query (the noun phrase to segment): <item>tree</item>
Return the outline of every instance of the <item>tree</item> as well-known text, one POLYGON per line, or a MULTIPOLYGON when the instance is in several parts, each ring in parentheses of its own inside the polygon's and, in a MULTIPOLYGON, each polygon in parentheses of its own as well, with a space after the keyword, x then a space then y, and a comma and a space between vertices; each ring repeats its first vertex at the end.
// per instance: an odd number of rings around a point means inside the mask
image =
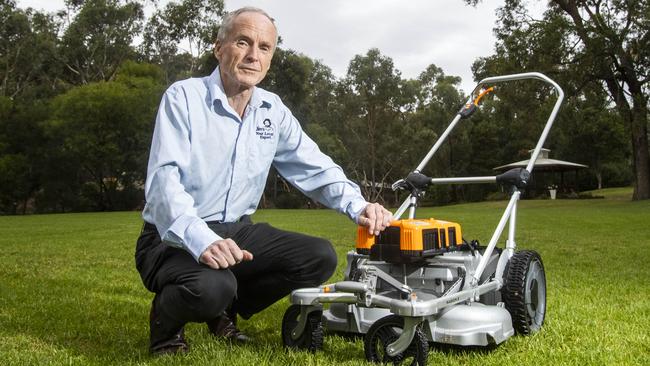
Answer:
POLYGON ((342 123, 338 111, 340 106, 336 97, 335 92, 337 81, 333 75, 331 69, 318 61, 314 61, 310 74, 306 83, 309 87, 305 99, 304 103, 307 107, 304 118, 307 131, 314 140, 318 142, 320 148, 336 162, 344 162, 348 158, 349 153, 343 143, 342 137, 335 134, 335 131, 340 131, 339 127, 342 123))
POLYGON ((0 210, 9 213, 25 213, 31 205, 31 199, 41 186, 42 172, 44 167, 43 159, 47 154, 46 141, 41 123, 47 117, 49 110, 47 103, 39 100, 30 100, 29 103, 13 101, 5 97, 0 97, 0 161, 2 176, 0 180, 0 210))
POLYGON ((134 58, 135 54, 132 44, 135 37, 141 29, 144 13, 142 5, 136 1, 124 0, 67 0, 68 10, 58 13, 64 19, 72 19, 65 29, 60 41, 60 56, 66 72, 64 74, 65 80, 74 85, 81 85, 97 81, 107 81, 113 78, 118 68, 125 60, 134 58))
MULTIPOLYGON (((173 2, 167 3, 165 7, 156 11, 149 20, 144 30, 142 49, 148 60, 167 67, 177 65, 179 61, 187 61, 185 72, 187 76, 194 74, 199 64, 198 59, 210 51, 215 41, 220 20, 224 13, 224 5, 223 0, 183 0, 179 3, 173 2), (179 60, 179 51, 182 56, 179 60)), ((170 68, 165 70, 172 76, 180 71, 174 68, 170 68)))
MULTIPOLYGON (((539 32, 548 36, 554 34, 560 39, 546 53, 551 57, 556 56, 556 72, 571 73, 578 92, 592 82, 607 92, 620 117, 626 124, 630 134, 634 179, 634 199, 650 199, 650 156, 648 146, 648 102, 650 74, 650 1, 596 0, 551 0, 542 20, 530 19, 521 0, 507 0, 499 15, 501 22, 497 29, 498 41, 505 46, 515 38, 507 36, 512 33, 539 32)), ((476 4, 479 0, 465 0, 471 4, 476 4)))
POLYGON ((53 117, 49 122, 53 137, 63 141, 58 154, 67 160, 77 162, 76 176, 82 181, 82 194, 92 202, 92 209, 103 210, 128 209, 134 207, 134 191, 143 185, 147 153, 153 128, 153 123, 160 96, 164 88, 162 71, 153 65, 142 65, 129 62, 122 66, 114 81, 92 83, 76 87, 55 99, 53 103, 53 117))
POLYGON ((48 114, 47 103, 43 101, 60 91, 57 63, 51 61, 56 58, 56 38, 58 27, 52 16, 29 9, 25 10, 17 8, 15 2, 10 0, 0 0, 0 172, 0 211, 7 213, 26 213, 34 195, 40 187, 43 166, 41 162, 44 155, 44 135, 40 123, 48 114))
POLYGON ((349 153, 346 163, 348 172, 359 182, 366 198, 371 201, 383 200, 384 189, 397 177, 401 178, 400 170, 405 164, 400 159, 411 158, 407 150, 410 144, 402 107, 413 103, 415 97, 405 81, 401 77, 400 72, 394 68, 392 60, 384 56, 376 49, 371 49, 365 56, 357 55, 351 60, 346 77, 340 83, 336 92, 337 101, 340 105, 338 125, 331 126, 333 132, 340 136, 349 153))
POLYGON ((10 0, 0 0, 0 96, 5 96, 13 99, 20 98, 23 93, 31 94, 37 97, 44 94, 48 94, 48 90, 56 87, 56 64, 50 61, 56 58, 56 34, 58 27, 51 16, 30 9, 26 10, 18 9, 14 1, 10 0))
POLYGON ((315 63, 309 57, 299 54, 292 50, 285 50, 281 48, 277 48, 274 53, 270 68, 265 78, 260 85, 260 86, 281 96, 283 101, 297 118, 303 123, 309 123, 305 119, 309 107, 306 102, 311 92, 312 87, 310 78, 315 67, 315 63))
MULTIPOLYGON (((460 77, 445 75, 442 69, 431 63, 421 74, 416 81, 418 99, 414 117, 416 121, 417 130, 412 132, 412 142, 415 146, 414 153, 416 160, 411 169, 424 157, 438 137, 448 126, 465 100, 459 91, 460 77)), ((434 176, 459 176, 466 175, 472 152, 468 133, 469 129, 466 123, 460 123, 452 132, 425 169, 434 176)), ((431 188, 435 191, 435 199, 439 202, 444 202, 464 200, 464 193, 465 186, 455 185, 431 188)))
POLYGON ((565 107, 562 111, 562 118, 553 136, 558 142, 555 152, 564 156, 570 156, 577 161, 587 164, 590 176, 581 174, 583 182, 587 183, 589 187, 603 188, 607 186, 629 184, 632 180, 632 175, 629 167, 631 159, 630 147, 627 143, 627 130, 624 122, 616 111, 611 106, 608 96, 599 85, 592 84, 582 90, 580 97, 568 99, 565 107))
POLYGON ((0 170, 2 173, 0 176, 0 212, 12 214, 16 214, 19 206, 22 202, 24 208, 26 198, 29 197, 30 190, 29 164, 25 155, 19 154, 2 154, 0 157, 0 170))

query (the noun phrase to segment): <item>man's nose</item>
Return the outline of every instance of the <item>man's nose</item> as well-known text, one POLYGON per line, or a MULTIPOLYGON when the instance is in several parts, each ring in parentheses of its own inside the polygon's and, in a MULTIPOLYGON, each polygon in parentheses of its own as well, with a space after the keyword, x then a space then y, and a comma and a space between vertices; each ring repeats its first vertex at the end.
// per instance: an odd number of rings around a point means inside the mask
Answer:
POLYGON ((259 52, 258 48, 254 45, 253 46, 248 48, 248 51, 246 56, 249 61, 256 61, 258 60, 259 52))

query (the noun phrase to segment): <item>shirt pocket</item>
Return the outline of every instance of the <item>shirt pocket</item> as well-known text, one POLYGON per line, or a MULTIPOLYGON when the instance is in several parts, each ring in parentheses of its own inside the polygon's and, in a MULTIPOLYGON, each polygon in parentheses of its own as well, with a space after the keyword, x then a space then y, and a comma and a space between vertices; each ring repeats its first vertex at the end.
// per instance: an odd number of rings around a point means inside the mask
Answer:
POLYGON ((276 148, 277 144, 275 138, 271 138, 263 139, 256 135, 253 138, 249 147, 248 162, 250 170, 251 176, 256 176, 260 174, 266 175, 271 165, 276 152, 276 148))

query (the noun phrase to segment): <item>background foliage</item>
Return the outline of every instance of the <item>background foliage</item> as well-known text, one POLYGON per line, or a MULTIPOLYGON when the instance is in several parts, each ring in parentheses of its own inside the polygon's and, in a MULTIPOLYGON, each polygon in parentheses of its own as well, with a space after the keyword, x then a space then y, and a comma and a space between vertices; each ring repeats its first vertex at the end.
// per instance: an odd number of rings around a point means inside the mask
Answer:
MULTIPOLYGON (((217 64, 210 50, 225 7, 222 0, 181 0, 167 3, 147 17, 142 9, 152 1, 120 0, 67 0, 65 8, 52 15, 17 7, 15 0, 0 0, 0 214, 137 209, 142 206, 147 157, 156 110, 161 94, 170 83, 183 78, 210 74, 217 64)), ((636 199, 648 198, 643 156, 647 157, 648 29, 648 0, 631 7, 624 1, 552 1, 542 19, 531 19, 523 1, 507 1, 498 13, 496 53, 476 60, 473 69, 475 78, 527 71, 542 71, 563 86, 568 97, 546 146, 552 150, 553 157, 589 165, 589 170, 570 185, 573 190, 634 184, 636 199), (571 14, 572 5, 587 14, 579 25, 571 14), (584 29, 595 40, 585 42, 581 33, 584 29)), ((431 63, 416 79, 404 79, 389 56, 374 48, 351 59, 346 75, 338 79, 326 65, 279 44, 270 71, 262 86, 280 95, 322 149, 336 160, 353 180, 360 184, 366 198, 394 205, 401 199, 387 187, 415 167, 467 98, 459 88, 459 79, 431 63)), ((424 172, 433 176, 492 175, 495 166, 527 158, 556 97, 540 83, 513 83, 498 89, 496 97, 486 101, 482 110, 458 127, 424 172)), ((308 201, 273 172, 262 202, 262 207, 306 207, 308 201)), ((493 187, 460 186, 436 188, 428 197, 438 203, 482 200, 495 194, 493 187)))

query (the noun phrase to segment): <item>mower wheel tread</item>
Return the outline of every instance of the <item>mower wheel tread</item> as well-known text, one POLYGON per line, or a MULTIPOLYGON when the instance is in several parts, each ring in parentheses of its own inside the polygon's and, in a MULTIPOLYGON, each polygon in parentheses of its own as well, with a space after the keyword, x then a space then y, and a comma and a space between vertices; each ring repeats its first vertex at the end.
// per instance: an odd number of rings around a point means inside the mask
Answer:
POLYGON ((315 352, 323 348, 324 330, 322 324, 322 310, 316 310, 308 313, 304 331, 297 339, 293 339, 291 333, 298 323, 298 318, 301 312, 301 305, 291 305, 285 312, 282 322, 282 340, 286 348, 302 349, 311 352, 315 352))
POLYGON ((505 283, 501 291, 505 306, 511 315, 513 326, 517 334, 528 335, 535 333, 540 329, 543 324, 546 306, 546 284, 543 264, 540 256, 537 252, 530 250, 523 250, 514 254, 506 266, 504 275, 505 283), (536 281, 534 288, 526 288, 531 272, 531 266, 535 266, 538 271, 535 275, 540 276, 540 281, 536 281), (527 303, 527 297, 530 299, 532 295, 537 300, 532 303, 527 303), (526 294, 533 291, 538 293, 526 294))
POLYGON ((398 338, 404 326, 404 318, 397 315, 390 315, 376 321, 369 329, 364 338, 364 347, 366 358, 369 362, 385 364, 417 366, 423 366, 427 363, 429 348, 428 340, 420 326, 417 327, 413 339, 407 349, 400 353, 394 356, 387 355, 386 347, 398 338))

